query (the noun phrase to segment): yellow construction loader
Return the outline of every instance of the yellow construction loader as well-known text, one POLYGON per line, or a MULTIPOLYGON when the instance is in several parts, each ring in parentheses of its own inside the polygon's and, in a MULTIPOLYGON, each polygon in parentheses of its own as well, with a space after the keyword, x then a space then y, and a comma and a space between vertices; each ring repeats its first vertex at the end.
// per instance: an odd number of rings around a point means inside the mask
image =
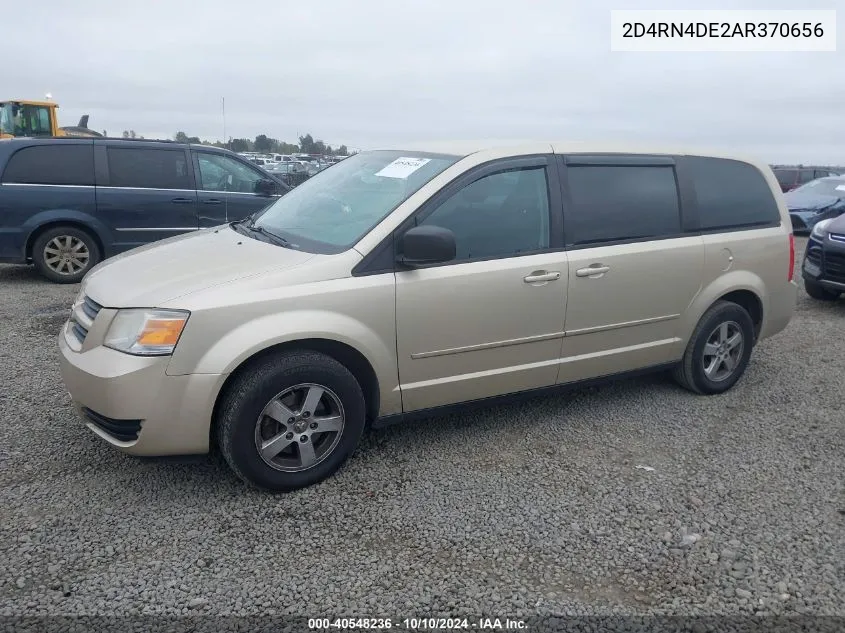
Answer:
POLYGON ((61 136, 84 137, 99 137, 104 135, 87 128, 88 115, 84 115, 77 126, 59 127, 57 117, 58 104, 50 101, 15 100, 0 101, 0 138, 21 137, 42 137, 61 136))

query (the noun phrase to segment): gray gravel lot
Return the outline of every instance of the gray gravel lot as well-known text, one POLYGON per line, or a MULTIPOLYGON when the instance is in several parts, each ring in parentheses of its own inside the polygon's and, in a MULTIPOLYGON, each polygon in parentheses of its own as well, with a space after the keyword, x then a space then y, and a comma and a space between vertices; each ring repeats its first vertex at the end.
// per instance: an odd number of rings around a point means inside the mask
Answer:
POLYGON ((98 439, 75 418, 58 373, 55 337, 78 287, 51 285, 24 266, 0 266, 0 610, 0 614, 270 614, 383 616, 585 614, 845 614, 845 299, 829 306, 813 302, 801 291, 797 315, 788 330, 756 348, 748 374, 731 393, 710 398, 691 395, 659 375, 558 396, 388 429, 369 435, 346 467, 327 482, 299 492, 278 496, 246 489, 214 456, 183 463, 125 457, 98 439))

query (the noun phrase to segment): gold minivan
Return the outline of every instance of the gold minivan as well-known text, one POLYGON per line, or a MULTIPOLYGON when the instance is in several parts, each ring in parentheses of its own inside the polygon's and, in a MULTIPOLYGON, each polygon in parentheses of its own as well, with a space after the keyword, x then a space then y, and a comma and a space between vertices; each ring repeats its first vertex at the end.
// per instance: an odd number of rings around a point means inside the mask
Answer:
POLYGON ((361 152, 325 170, 248 219, 153 243, 101 263, 87 275, 59 340, 63 381, 90 430, 115 447, 135 455, 199 454, 217 445, 235 474, 254 485, 275 490, 293 490, 330 477, 353 452, 365 428, 436 413, 457 404, 495 402, 498 398, 646 371, 669 369, 681 386, 700 394, 723 393, 741 379, 755 343, 786 328, 798 297, 793 279, 794 247, 790 220, 776 179, 768 166, 748 159, 699 153, 547 143, 485 148, 457 143, 438 147, 361 152))

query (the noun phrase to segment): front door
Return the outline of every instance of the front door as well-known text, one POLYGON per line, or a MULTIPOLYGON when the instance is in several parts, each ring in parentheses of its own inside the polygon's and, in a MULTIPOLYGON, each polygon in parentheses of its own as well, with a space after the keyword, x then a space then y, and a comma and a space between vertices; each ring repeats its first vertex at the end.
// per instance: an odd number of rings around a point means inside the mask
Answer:
POLYGON ((242 219, 264 208, 279 197, 256 193, 256 184, 270 177, 248 163, 224 154, 193 150, 196 175, 198 182, 199 219, 201 227, 214 226, 242 219))
POLYGON ((560 246, 559 188, 553 159, 543 156, 499 161, 476 169, 456 180, 420 210, 404 229, 417 225, 436 225, 453 231, 457 247, 457 259, 442 265, 396 272, 397 351, 403 407, 406 412, 551 385, 555 382, 563 332, 568 274, 566 252, 554 249, 560 246))
POLYGON ((677 360, 684 353, 679 320, 700 290, 704 264, 704 247, 701 235, 684 234, 674 161, 667 157, 598 157, 593 160, 573 157, 562 173, 564 193, 564 230, 570 262, 567 310, 559 382, 567 382, 618 373, 677 360))

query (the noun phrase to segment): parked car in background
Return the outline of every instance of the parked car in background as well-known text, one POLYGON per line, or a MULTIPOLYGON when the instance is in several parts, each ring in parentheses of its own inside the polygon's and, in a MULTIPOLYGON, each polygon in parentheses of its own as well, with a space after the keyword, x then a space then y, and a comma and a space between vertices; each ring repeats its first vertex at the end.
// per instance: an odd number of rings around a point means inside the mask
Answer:
POLYGON ((835 301, 845 292, 845 215, 836 218, 823 220, 815 224, 806 248, 802 268, 805 290, 810 297, 822 301, 835 301))
POLYGON ((289 162, 280 162, 268 167, 267 171, 274 174, 281 173, 305 173, 306 169, 304 165, 297 161, 293 161, 289 162))
POLYGON ((845 211, 845 177, 836 176, 822 178, 814 180, 788 192, 784 195, 789 211, 794 232, 798 234, 810 232, 815 224, 825 219, 837 217, 845 211))
POLYGON ((281 180, 290 187, 294 187, 307 180, 310 176, 305 166, 298 162, 286 162, 278 163, 268 168, 267 172, 281 180))
POLYGON ((757 342, 784 330, 793 314, 796 298, 793 234, 778 185, 768 166, 727 157, 632 152, 627 146, 584 153, 584 145, 533 144, 491 148, 454 144, 415 150, 361 152, 297 187, 253 219, 172 239, 103 264, 85 278, 70 319, 58 337, 61 372, 68 391, 91 430, 118 449, 137 455, 206 453, 214 441, 235 473, 254 485, 285 491, 313 484, 333 474, 352 453, 369 421, 376 426, 433 414, 447 407, 667 368, 683 387, 701 395, 726 392, 742 377, 757 342))
POLYGON ((77 283, 99 261, 144 244, 183 233, 241 219, 261 209, 290 189, 285 183, 228 150, 202 145, 188 145, 171 142, 121 139, 44 138, 0 140, 0 262, 33 264, 44 277, 58 283, 77 283))
POLYGON ((324 167, 320 162, 316 161, 308 161, 305 166, 306 171, 309 177, 315 175, 321 171, 324 167))
POLYGON ((836 173, 826 169, 807 167, 776 167, 773 170, 783 193, 787 192, 811 181, 820 178, 840 175, 836 173))

